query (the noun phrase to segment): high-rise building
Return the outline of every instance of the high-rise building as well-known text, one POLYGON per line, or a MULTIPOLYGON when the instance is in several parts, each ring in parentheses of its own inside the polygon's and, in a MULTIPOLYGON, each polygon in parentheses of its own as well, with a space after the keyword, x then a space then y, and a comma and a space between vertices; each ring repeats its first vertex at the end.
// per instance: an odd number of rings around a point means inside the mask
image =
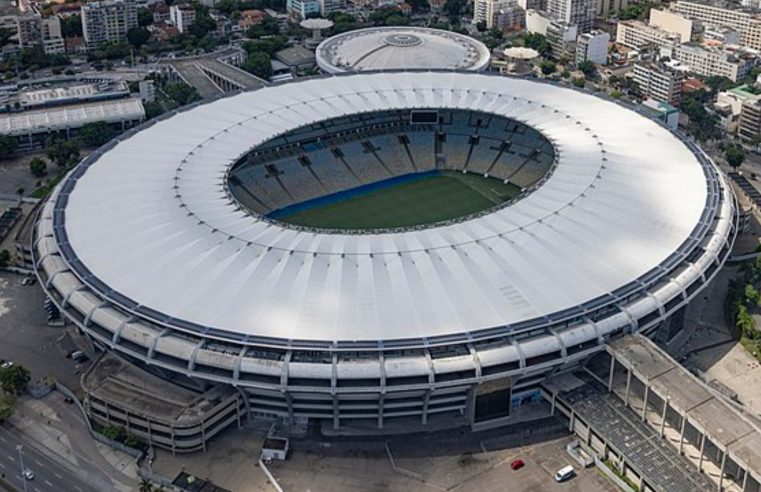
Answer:
POLYGON ((40 16, 30 15, 16 17, 16 25, 18 34, 19 48, 26 49, 43 44, 42 43, 41 20, 40 16))
POLYGON ((128 30, 138 25, 137 14, 137 7, 134 0, 103 0, 85 4, 81 8, 81 19, 84 38, 88 47, 100 45, 105 42, 121 41, 125 39, 128 30))
POLYGON ((585 61, 590 61, 596 64, 603 65, 607 64, 608 46, 610 39, 610 34, 604 31, 595 30, 579 35, 576 42, 575 61, 578 64, 585 61))
POLYGON ((517 24, 525 25, 525 12, 522 8, 518 6, 517 0, 475 0, 474 5, 473 23, 484 22, 488 29, 497 28, 502 30, 507 29, 517 24))
POLYGON ((292 16, 301 19, 305 19, 312 16, 320 16, 321 5, 319 0, 287 0, 286 5, 286 11, 292 16))
POLYGON ((649 26, 660 28, 665 31, 678 34, 682 43, 698 40, 701 24, 699 21, 690 19, 676 12, 663 9, 650 9, 649 26))
POLYGON ((635 63, 633 71, 633 79, 637 84, 642 95, 647 99, 651 99, 673 105, 678 105, 681 100, 682 92, 682 85, 684 81, 684 69, 675 63, 635 63))
POLYGON ((338 12, 344 10, 346 7, 346 0, 319 0, 320 8, 320 14, 325 17, 334 12, 338 12))
POLYGON ((577 25, 580 34, 592 30, 597 8, 596 0, 548 0, 547 5, 547 12, 555 19, 570 25, 577 25))
POLYGON ((624 9, 628 6, 628 0, 597 0, 596 7, 597 15, 602 16, 606 16, 624 9))
POLYGON ((195 23, 196 17, 196 10, 189 4, 181 4, 179 5, 172 5, 170 8, 170 20, 177 28, 180 33, 184 33, 195 23))

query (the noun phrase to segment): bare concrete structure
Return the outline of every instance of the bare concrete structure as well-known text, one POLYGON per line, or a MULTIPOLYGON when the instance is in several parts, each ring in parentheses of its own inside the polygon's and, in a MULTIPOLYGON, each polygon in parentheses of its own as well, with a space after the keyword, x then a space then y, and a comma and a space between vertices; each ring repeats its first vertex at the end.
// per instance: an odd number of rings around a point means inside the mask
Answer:
MULTIPOLYGON (((632 335, 609 341, 604 352, 595 356, 586 367, 586 373, 592 376, 610 392, 618 395, 624 406, 633 411, 660 436, 671 442, 679 454, 691 460, 699 472, 712 479, 716 490, 757 491, 761 489, 761 430, 755 421, 717 391, 695 377, 644 336, 632 335)), ((548 391, 549 397, 555 407, 558 392, 548 391)), ((575 420, 572 412, 569 419, 575 420)))
POLYGON ((153 446, 161 447, 176 452, 188 452, 206 449, 206 441, 234 422, 239 426, 245 415, 246 408, 241 394, 228 386, 218 385, 211 386, 203 393, 190 390, 155 376, 110 353, 106 353, 82 376, 82 386, 85 392, 84 406, 91 420, 100 425, 118 427, 153 446))

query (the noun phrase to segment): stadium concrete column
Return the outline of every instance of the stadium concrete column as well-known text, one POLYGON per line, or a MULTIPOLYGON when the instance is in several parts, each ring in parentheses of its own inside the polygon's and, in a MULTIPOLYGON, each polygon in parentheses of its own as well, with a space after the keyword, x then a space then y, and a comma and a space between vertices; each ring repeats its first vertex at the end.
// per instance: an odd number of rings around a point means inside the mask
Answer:
POLYGON ((667 397, 667 398, 663 400, 663 408, 661 417, 662 417, 660 429, 660 434, 662 438, 664 435, 666 420, 667 412, 669 405, 670 397, 667 397))
POLYGON ((424 396, 422 411, 421 419, 421 423, 426 426, 428 419, 428 409, 431 393, 430 387, 426 392, 424 396))
POLYGON ((611 358, 611 362, 609 371, 608 384, 608 392, 612 391, 613 382, 615 369, 615 364, 616 360, 614 355, 609 352, 611 358))
POLYGON ((679 455, 681 455, 683 450, 684 438, 686 423, 687 420, 686 415, 681 415, 681 425, 680 434, 679 451, 679 455))
POLYGON ((476 397, 476 385, 472 385, 467 391, 466 402, 466 409, 468 421, 469 425, 473 426, 475 423, 475 415, 476 411, 475 407, 476 397))
POLYGON ((627 368, 627 381, 626 385, 624 402, 625 406, 628 406, 629 402, 629 395, 631 383, 632 372, 631 368, 627 368))
POLYGON ((378 404, 377 425, 379 429, 383 428, 384 410, 384 391, 382 390, 379 396, 378 404))
POLYGON ((704 457, 704 448, 706 437, 704 431, 701 435, 699 453, 700 454, 698 468, 701 473, 702 471, 702 465, 704 457))
POLYGON ((723 453, 721 461, 719 477, 718 486, 717 490, 720 492, 723 490, 723 482, 725 471, 727 453, 726 448, 723 452, 723 453))
POLYGON ((645 389, 643 401, 642 413, 641 417, 643 422, 646 422, 646 418, 648 399, 650 385, 649 380, 645 385, 645 389))

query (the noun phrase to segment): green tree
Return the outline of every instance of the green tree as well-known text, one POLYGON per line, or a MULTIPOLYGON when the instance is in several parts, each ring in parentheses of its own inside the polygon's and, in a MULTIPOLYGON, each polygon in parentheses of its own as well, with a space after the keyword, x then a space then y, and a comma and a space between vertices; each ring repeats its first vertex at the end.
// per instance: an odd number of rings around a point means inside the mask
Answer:
POLYGON ((0 267, 6 267, 10 265, 12 257, 10 251, 6 249, 2 249, 4 250, 0 250, 0 267))
POLYGON ((153 24, 153 14, 149 8, 140 8, 138 11, 138 25, 141 27, 145 27, 153 24))
POLYGON ((557 67, 555 63, 551 61, 547 60, 543 60, 540 64, 540 68, 541 70, 544 75, 549 75, 555 72, 557 67))
POLYGON ((140 480, 139 488, 139 492, 152 492, 153 490, 152 484, 149 480, 145 479, 140 480))
POLYGON ((134 47, 138 49, 143 45, 149 40, 151 35, 149 31, 144 27, 133 27, 127 31, 126 37, 129 43, 134 47))
POLYGON ((483 33, 487 30, 487 26, 485 20, 484 22, 483 20, 476 23, 476 28, 478 32, 483 33))
POLYGON ((53 139, 48 142, 46 150, 47 157, 59 167, 65 168, 71 163, 72 158, 77 159, 79 158, 80 152, 79 146, 76 140, 53 139))
POLYGON ((725 156, 727 160, 728 164, 734 168, 738 168, 743 162, 745 158, 745 152, 743 148, 739 145, 735 144, 728 144, 725 149, 725 156))
POLYGON ((524 46, 530 48, 534 49, 544 56, 551 56, 552 52, 552 48, 544 35, 530 33, 523 36, 523 40, 524 46))
POLYGON ((586 80, 582 77, 574 77, 572 80, 572 84, 576 87, 580 88, 584 88, 586 84, 586 80))
POLYGON ((45 175, 47 166, 46 162, 42 159, 38 157, 34 157, 29 163, 30 172, 36 177, 41 177, 45 175))
POLYGON ((181 82, 166 84, 163 89, 167 96, 181 106, 194 102, 200 99, 200 96, 195 88, 181 82))
POLYGON ((28 370, 19 364, 15 364, 4 368, 0 368, 0 387, 6 395, 18 395, 23 391, 30 380, 30 374, 28 370))
POLYGON ((97 147, 102 145, 109 141, 116 133, 111 125, 103 121, 102 121, 85 124, 78 132, 78 138, 85 147, 97 147))
POLYGON ((596 73, 596 68, 593 62, 589 61, 590 60, 586 60, 581 62, 577 66, 578 70, 584 73, 585 77, 589 79, 596 73))
POLYGON ((726 91, 733 88, 739 85, 727 77, 715 75, 715 76, 706 77, 705 81, 706 85, 710 87, 713 93, 722 91, 726 91))
POLYGON ((15 137, 7 135, 0 134, 0 159, 7 158, 11 156, 18 148, 18 143, 15 137))
POLYGON ((15 398, 7 397, 0 400, 0 424, 7 420, 11 417, 14 411, 15 403, 15 398))
POLYGON ((63 38, 70 37, 81 37, 83 33, 82 30, 81 19, 81 15, 76 14, 69 16, 65 17, 61 17, 61 29, 63 38))
POLYGON ((9 41, 13 35, 13 32, 6 28, 2 27, 0 27, 0 47, 5 46, 9 41))
POLYGON ((270 58, 268 54, 263 52, 251 52, 248 56, 242 67, 245 70, 257 76, 266 80, 270 78, 272 74, 272 68, 270 58))

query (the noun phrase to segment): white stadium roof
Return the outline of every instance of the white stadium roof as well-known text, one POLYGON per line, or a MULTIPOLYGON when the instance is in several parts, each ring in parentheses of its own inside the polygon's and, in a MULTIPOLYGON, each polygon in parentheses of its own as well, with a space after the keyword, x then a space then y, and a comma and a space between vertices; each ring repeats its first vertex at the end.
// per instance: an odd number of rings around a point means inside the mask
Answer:
POLYGON ((66 249, 77 258, 78 276, 90 285, 97 278, 103 294, 121 304, 124 299, 150 311, 151 316, 248 336, 283 339, 345 341, 425 338, 503 326, 538 318, 593 301, 627 285, 664 262, 679 249, 699 223, 707 202, 707 179, 699 160, 680 140, 659 124, 616 104, 573 90, 515 78, 450 72, 390 72, 333 77, 269 87, 200 105, 157 123, 113 146, 80 173, 64 205, 66 249), (463 222, 417 230, 355 235, 299 230, 256 217, 235 206, 226 192, 224 179, 231 165, 256 144, 302 125, 355 112, 414 107, 444 107, 483 111, 517 119, 540 131, 555 144, 558 160, 554 172, 537 190, 510 206, 463 222))
POLYGON ((317 63, 322 70, 328 73, 375 70, 391 70, 411 68, 422 69, 452 69, 472 71, 480 71, 486 68, 490 59, 489 49, 482 43, 468 36, 443 30, 418 27, 375 27, 346 32, 332 37, 322 42, 316 50, 317 63))

